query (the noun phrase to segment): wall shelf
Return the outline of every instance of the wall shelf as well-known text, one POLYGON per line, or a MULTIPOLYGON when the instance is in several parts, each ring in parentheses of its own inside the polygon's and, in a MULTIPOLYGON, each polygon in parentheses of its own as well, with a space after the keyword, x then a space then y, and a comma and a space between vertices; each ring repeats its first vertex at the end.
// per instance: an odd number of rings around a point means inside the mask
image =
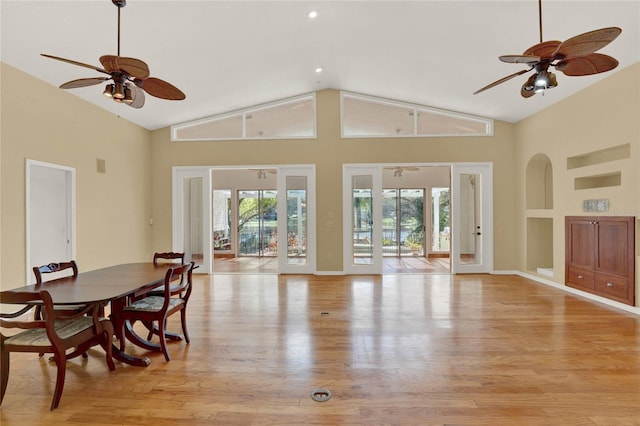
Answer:
POLYGON ((597 175, 580 177, 576 177, 574 180, 574 189, 577 190, 598 188, 618 186, 621 186, 621 171, 597 175))
POLYGON ((631 151, 630 144, 624 144, 601 150, 591 152, 567 158, 567 168, 568 170, 619 160, 631 158, 631 151))

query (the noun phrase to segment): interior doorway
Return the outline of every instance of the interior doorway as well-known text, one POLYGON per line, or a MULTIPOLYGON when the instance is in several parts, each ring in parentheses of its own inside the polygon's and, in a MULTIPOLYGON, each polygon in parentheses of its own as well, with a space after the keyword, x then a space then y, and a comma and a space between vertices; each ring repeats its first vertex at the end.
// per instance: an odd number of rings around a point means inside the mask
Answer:
POLYGON ((33 266, 57 262, 68 261, 76 258, 75 231, 76 222, 75 213, 75 195, 76 177, 74 168, 48 163, 31 160, 26 161, 26 245, 26 285, 36 282, 32 270, 33 266))
POLYGON ((448 244, 450 228, 450 207, 449 198, 451 167, 438 165, 412 166, 384 166, 382 177, 382 221, 383 273, 450 273, 450 244, 448 244))
MULTIPOLYGON (((493 271, 493 226, 492 163, 460 163, 436 164, 347 164, 343 165, 343 271, 352 274, 412 273, 486 273, 493 271), (413 206, 412 220, 402 219, 402 189, 408 189, 414 192, 414 204, 420 199, 420 188, 424 191, 422 201, 422 219, 424 223, 424 239, 418 236, 420 228, 415 217, 418 207, 413 206), (385 190, 389 195, 390 212, 385 219, 383 211, 385 190), (385 227, 392 229, 397 235, 385 242, 383 231, 385 227), (413 223, 413 238, 408 238, 409 231, 403 231, 402 222, 413 223), (391 247, 390 253, 383 257, 384 245, 391 247), (416 244, 416 252, 408 255, 407 249, 416 244)), ((407 195, 407 204, 411 204, 407 195)))

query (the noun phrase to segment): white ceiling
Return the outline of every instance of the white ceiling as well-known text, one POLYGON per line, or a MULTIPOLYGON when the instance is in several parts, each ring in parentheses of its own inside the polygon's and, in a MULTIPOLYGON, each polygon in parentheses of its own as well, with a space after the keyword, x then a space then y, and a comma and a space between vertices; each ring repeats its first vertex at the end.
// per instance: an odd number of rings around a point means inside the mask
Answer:
MULTIPOLYGON (((140 110, 117 104, 102 96, 102 85, 71 90, 73 94, 150 130, 326 88, 350 91, 514 122, 530 115, 640 60, 640 1, 543 0, 543 38, 562 40, 599 28, 618 25, 623 31, 619 38, 599 52, 616 57, 621 63, 616 70, 596 76, 568 77, 558 72, 558 87, 529 99, 520 98, 520 88, 528 73, 478 95, 471 94, 486 84, 527 67, 499 62, 498 55, 519 54, 539 41, 537 0, 487 1, 321 1, 185 1, 129 0, 122 12, 121 55, 142 59, 149 64, 152 75, 177 85, 188 97, 183 101, 167 101, 147 96, 147 104, 140 110), (313 21, 306 14, 314 8, 319 16, 313 21), (320 65, 325 70, 319 75, 313 70, 320 65)), ((103 76, 94 71, 39 56, 42 52, 98 66, 100 55, 117 53, 117 9, 110 0, 64 1, 1 1, 1 60, 55 86, 77 78, 103 76)))

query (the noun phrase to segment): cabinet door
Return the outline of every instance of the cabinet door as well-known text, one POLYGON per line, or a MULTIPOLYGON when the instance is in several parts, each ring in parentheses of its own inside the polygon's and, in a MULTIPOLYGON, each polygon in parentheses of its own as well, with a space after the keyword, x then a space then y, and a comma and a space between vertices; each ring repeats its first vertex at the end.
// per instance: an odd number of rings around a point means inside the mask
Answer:
POLYGON ((629 247, 627 243, 630 225, 628 220, 611 220, 603 219, 597 221, 595 225, 596 235, 597 240, 595 246, 597 251, 596 255, 595 270, 599 272, 623 276, 627 276, 629 272, 629 250, 633 250, 633 246, 629 247))
POLYGON ((567 257, 566 261, 568 265, 575 266, 587 269, 594 269, 595 263, 595 253, 594 248, 596 244, 596 236, 594 228, 594 222, 590 220, 576 219, 568 219, 566 225, 567 230, 566 237, 567 248, 566 253, 567 257))

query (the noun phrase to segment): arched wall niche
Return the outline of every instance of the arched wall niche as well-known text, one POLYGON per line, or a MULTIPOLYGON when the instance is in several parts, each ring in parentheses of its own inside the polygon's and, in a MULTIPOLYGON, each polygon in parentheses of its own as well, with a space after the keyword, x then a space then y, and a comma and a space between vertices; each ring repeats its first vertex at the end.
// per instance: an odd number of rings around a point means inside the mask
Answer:
POLYGON ((544 154, 540 153, 533 156, 528 162, 526 170, 526 209, 553 209, 553 170, 551 160, 544 154))

